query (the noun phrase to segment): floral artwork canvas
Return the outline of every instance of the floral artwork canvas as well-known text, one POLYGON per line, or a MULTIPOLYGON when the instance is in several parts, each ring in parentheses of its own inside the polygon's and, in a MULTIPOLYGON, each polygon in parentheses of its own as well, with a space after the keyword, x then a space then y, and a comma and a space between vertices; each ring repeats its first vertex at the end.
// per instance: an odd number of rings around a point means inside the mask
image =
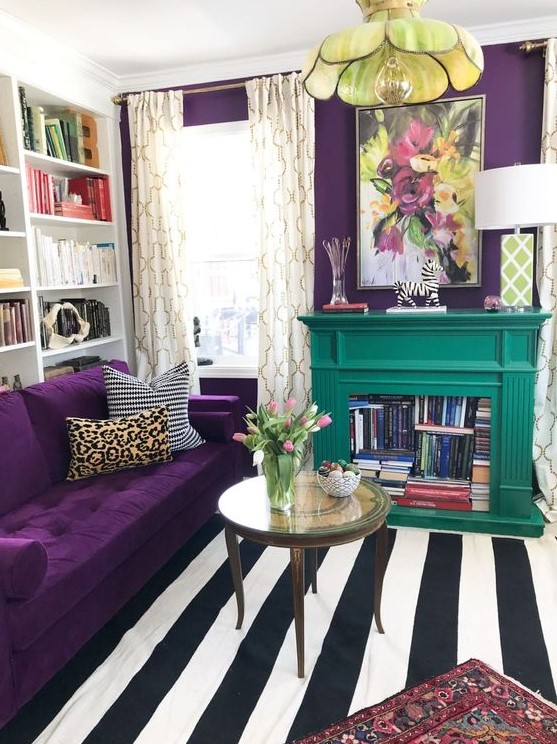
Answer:
POLYGON ((431 103, 406 106, 367 108, 357 110, 358 176, 358 289, 391 287, 395 281, 421 281, 422 267, 427 260, 434 260, 444 268, 438 280, 441 286, 480 286, 480 238, 474 224, 474 180, 483 163, 484 96, 441 100, 431 103))

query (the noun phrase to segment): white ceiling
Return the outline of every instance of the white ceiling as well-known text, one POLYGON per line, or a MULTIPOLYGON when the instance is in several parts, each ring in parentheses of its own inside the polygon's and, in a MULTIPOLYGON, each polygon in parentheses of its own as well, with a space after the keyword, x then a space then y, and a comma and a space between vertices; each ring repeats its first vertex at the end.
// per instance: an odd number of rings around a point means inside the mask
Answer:
MULTIPOLYGON (((354 0, 98 0, 85 6, 73 0, 0 0, 0 10, 46 34, 97 63, 118 77, 138 76, 176 69, 307 51, 328 34, 361 22, 361 12, 354 0)), ((546 36, 552 30, 544 20, 553 20, 553 29, 557 28, 557 0, 430 0, 422 11, 422 16, 453 22, 477 34, 488 27, 512 26, 513 33, 505 39, 530 38, 526 35, 520 36, 520 29, 540 31, 539 36, 546 36)))

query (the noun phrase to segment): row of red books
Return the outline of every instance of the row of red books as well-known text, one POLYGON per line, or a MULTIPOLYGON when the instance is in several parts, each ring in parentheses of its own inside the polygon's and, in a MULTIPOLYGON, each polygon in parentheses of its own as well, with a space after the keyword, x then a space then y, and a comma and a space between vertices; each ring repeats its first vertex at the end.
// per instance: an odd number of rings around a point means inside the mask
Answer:
POLYGON ((108 177, 103 175, 74 178, 60 178, 26 164, 26 175, 30 210, 34 213, 82 219, 87 219, 112 222, 112 214, 109 181, 108 177), (72 194, 81 197, 81 204, 74 202, 71 197, 72 194))
POLYGON ((404 495, 393 497, 393 502, 400 506, 442 509, 461 511, 472 511, 472 505, 470 497, 471 487, 470 482, 454 480, 424 480, 416 478, 408 478, 404 490, 404 495))

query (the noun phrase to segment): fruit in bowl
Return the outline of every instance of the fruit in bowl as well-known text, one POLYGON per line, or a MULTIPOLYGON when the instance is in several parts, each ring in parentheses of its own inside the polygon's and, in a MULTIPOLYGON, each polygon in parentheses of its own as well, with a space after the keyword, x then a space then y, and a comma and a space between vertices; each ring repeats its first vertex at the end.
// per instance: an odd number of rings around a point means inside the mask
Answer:
POLYGON ((357 465, 343 461, 345 460, 333 461, 324 460, 321 464, 317 472, 317 479, 320 486, 328 495, 336 497, 346 497, 353 493, 360 482, 361 475, 357 465))

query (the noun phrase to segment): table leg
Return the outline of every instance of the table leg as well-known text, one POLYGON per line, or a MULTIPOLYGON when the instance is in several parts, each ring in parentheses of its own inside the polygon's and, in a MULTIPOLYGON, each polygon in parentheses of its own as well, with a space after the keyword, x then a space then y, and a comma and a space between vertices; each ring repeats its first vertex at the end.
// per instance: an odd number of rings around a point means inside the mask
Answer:
POLYGON ((317 548, 313 548, 310 555, 311 565, 311 579, 312 593, 317 593, 317 561, 318 557, 317 552, 317 548))
POLYGON ((290 548, 290 559, 292 579, 294 615, 296 641, 298 677, 301 678, 305 677, 304 670, 304 548, 290 548))
POLYGON ((244 596, 241 564, 238 540, 236 533, 227 525, 225 527, 225 537, 230 567, 231 569, 233 584, 236 596, 237 606, 237 618, 236 629, 240 629, 244 618, 244 596))
POLYGON ((381 600, 383 583, 387 560, 388 536, 387 522, 383 522, 376 534, 375 578, 374 603, 374 612, 376 624, 379 633, 383 634, 384 631, 381 619, 381 600))

